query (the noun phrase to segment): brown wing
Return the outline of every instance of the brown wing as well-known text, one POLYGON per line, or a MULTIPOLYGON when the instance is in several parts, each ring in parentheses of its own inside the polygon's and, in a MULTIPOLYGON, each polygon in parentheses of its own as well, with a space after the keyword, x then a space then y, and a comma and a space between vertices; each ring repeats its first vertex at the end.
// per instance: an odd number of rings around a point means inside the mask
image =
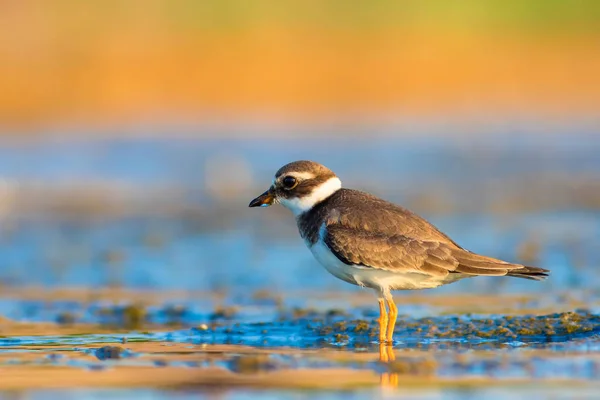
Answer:
POLYGON ((444 242, 459 247, 453 240, 425 219, 405 208, 364 192, 348 189, 340 189, 327 204, 327 215, 323 217, 329 223, 336 222, 349 229, 364 230, 389 235, 400 235, 422 241, 444 242))
POLYGON ((482 275, 501 276, 506 275, 526 267, 479 255, 455 246, 452 242, 427 241, 415 239, 404 235, 388 235, 369 230, 346 226, 342 223, 330 221, 323 233, 323 239, 332 252, 344 263, 397 272, 414 272, 443 277, 452 272, 470 275, 482 275))
POLYGON ((363 192, 347 189, 340 189, 326 200, 318 204, 308 213, 299 217, 298 224, 304 239, 314 244, 321 236, 333 253, 344 263, 394 271, 414 271, 443 277, 449 273, 461 273, 471 275, 506 275, 538 280, 547 277, 548 270, 514 264, 476 254, 464 249, 426 220, 404 208, 363 192), (324 232, 320 231, 324 223, 326 227, 324 232))

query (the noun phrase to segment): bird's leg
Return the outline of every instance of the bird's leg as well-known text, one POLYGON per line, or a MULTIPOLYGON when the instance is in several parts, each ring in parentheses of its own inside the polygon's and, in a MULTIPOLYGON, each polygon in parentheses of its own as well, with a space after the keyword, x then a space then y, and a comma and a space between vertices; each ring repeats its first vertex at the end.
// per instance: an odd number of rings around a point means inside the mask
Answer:
POLYGON ((388 361, 395 361, 396 358, 395 355, 393 348, 391 345, 387 345, 386 348, 388 361))
MULTIPOLYGON (((389 363, 395 361, 395 355, 392 347, 389 343, 381 342, 379 345, 380 361, 384 363, 389 363)), ((381 375, 381 385, 384 387, 390 387, 394 388, 398 386, 398 373, 394 372, 383 372, 381 375)), ((391 367, 387 366, 385 368, 389 371, 391 367)))
POLYGON ((383 298, 379 298, 379 301, 380 317, 378 321, 379 323, 379 340, 380 344, 386 342, 386 330, 388 323, 388 317, 385 305, 385 302, 383 298))
POLYGON ((390 295, 386 297, 389 310, 389 316, 387 326, 386 341, 389 343, 393 343, 393 337, 397 316, 398 311, 393 299, 390 295))
MULTIPOLYGON (((395 324, 397 313, 397 309, 388 292, 387 296, 382 296, 379 300, 380 315, 379 322, 380 333, 379 338, 379 358, 381 362, 386 363, 392 362, 395 360, 395 356, 392 345, 391 336, 387 337, 389 330, 391 320, 388 318, 388 314, 386 310, 385 299, 387 298, 388 306, 390 310, 390 317, 392 317, 395 324)), ((385 387, 398 387, 398 373, 386 373, 381 374, 381 384, 385 387)), ((392 327, 392 335, 393 333, 393 325, 392 327)))
POLYGON ((385 363, 389 362, 389 354, 387 351, 386 347, 388 347, 384 342, 380 342, 379 345, 379 361, 383 363, 385 363))

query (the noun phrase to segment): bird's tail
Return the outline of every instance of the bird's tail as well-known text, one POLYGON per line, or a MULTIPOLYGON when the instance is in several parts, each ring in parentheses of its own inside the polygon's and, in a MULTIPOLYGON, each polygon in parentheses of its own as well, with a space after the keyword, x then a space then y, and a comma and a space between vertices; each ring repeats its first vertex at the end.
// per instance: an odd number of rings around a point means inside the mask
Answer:
POLYGON ((518 264, 509 263, 501 260, 473 253, 463 249, 454 249, 452 253, 458 264, 453 272, 461 273, 469 275, 508 276, 534 280, 542 280, 549 276, 550 271, 542 268, 526 266, 518 264))
POLYGON ((550 272, 549 270, 537 267, 524 266, 520 269, 512 270, 508 271, 507 276, 515 277, 533 280, 540 281, 545 279, 549 276, 550 272))

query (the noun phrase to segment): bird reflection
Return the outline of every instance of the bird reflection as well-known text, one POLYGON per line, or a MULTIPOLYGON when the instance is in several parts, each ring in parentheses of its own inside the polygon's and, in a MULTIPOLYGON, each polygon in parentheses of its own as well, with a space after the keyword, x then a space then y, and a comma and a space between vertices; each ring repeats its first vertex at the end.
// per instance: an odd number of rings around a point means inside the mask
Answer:
MULTIPOLYGON (((379 344, 379 359, 381 363, 389 363, 395 361, 395 354, 393 348, 389 343, 384 342, 379 344)), ((387 371, 381 374, 381 378, 380 382, 382 387, 392 387, 394 388, 398 386, 398 373, 390 372, 388 367, 386 364, 387 371)))

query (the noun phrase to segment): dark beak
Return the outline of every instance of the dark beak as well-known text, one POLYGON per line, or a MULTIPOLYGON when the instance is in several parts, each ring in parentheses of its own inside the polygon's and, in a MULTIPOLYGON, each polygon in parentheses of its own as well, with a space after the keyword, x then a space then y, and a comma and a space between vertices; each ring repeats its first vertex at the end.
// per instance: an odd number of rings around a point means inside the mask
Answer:
POLYGON ((249 207, 267 207, 273 204, 274 200, 274 197, 269 189, 259 196, 251 201, 249 205, 249 207))

